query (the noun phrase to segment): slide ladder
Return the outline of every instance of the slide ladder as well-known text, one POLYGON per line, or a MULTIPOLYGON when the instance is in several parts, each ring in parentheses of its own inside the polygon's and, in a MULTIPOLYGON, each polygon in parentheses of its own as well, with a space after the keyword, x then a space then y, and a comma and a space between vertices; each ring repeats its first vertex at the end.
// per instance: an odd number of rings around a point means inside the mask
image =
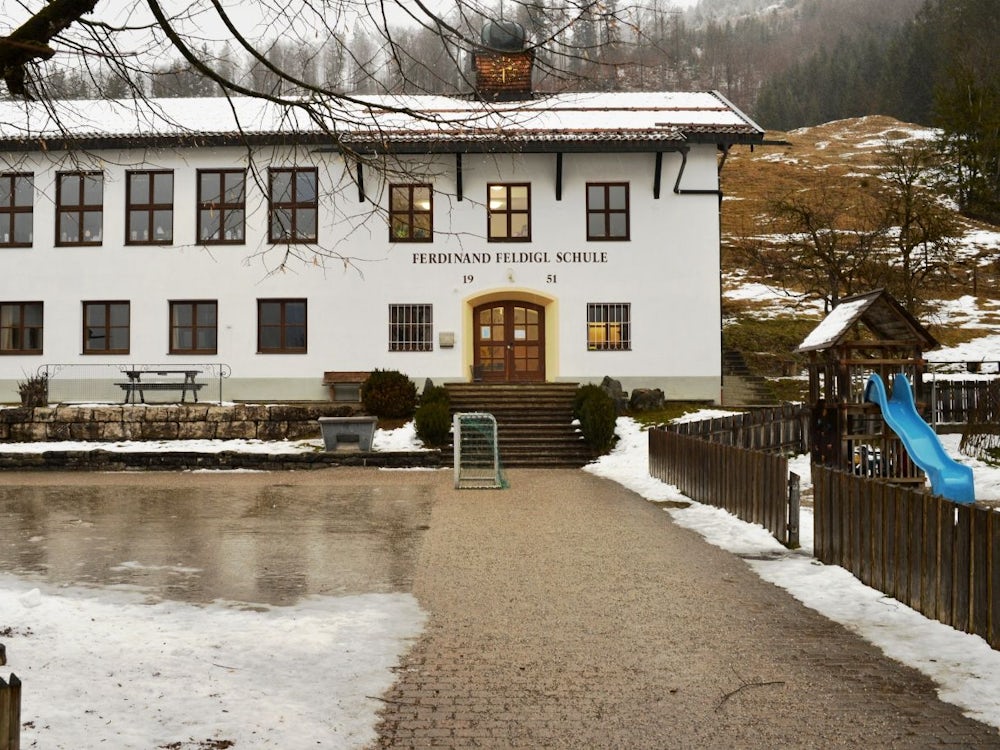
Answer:
POLYGON ((955 461, 947 454, 934 430, 917 412, 911 385, 905 374, 897 373, 894 379, 891 399, 887 396, 886 387, 879 375, 871 373, 865 386, 864 401, 879 404, 886 423, 899 437, 913 462, 927 474, 934 493, 957 503, 972 504, 975 500, 973 473, 971 468, 955 461))

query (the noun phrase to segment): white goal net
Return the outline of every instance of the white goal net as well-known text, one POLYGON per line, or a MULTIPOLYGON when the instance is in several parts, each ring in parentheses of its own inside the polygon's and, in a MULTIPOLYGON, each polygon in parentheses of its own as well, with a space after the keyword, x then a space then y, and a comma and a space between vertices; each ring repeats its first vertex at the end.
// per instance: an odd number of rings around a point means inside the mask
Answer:
POLYGON ((497 424, 493 415, 486 413, 456 413, 453 419, 454 471, 454 485, 456 489, 491 489, 502 488, 506 486, 502 471, 499 453, 497 424))

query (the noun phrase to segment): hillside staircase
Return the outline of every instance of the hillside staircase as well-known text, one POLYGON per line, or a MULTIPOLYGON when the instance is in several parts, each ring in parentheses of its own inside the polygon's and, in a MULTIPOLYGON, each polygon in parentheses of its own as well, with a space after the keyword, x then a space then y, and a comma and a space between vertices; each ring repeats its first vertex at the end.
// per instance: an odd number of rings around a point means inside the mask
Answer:
POLYGON ((738 350, 726 348, 723 351, 723 406, 743 406, 773 405, 779 403, 778 399, 772 388, 764 378, 751 372, 742 355, 738 350))
POLYGON ((573 423, 572 409, 577 387, 575 383, 504 384, 451 383, 445 385, 449 395, 452 412, 485 412, 493 415, 497 422, 501 464, 505 467, 579 467, 591 460, 592 455, 573 423))

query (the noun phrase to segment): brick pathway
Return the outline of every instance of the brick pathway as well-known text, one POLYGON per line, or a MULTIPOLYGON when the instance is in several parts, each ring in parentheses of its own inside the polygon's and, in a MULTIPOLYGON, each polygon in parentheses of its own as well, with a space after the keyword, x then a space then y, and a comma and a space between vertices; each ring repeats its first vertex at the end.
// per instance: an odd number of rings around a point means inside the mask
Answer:
POLYGON ((400 667, 397 684, 384 697, 377 747, 606 748, 1000 748, 998 731, 963 717, 959 709, 936 699, 934 685, 915 671, 887 659, 863 640, 798 603, 782 590, 757 578, 744 562, 672 523, 667 512, 610 482, 579 471, 514 470, 506 491, 453 491, 443 476, 416 575, 414 592, 430 615, 427 628, 400 667))

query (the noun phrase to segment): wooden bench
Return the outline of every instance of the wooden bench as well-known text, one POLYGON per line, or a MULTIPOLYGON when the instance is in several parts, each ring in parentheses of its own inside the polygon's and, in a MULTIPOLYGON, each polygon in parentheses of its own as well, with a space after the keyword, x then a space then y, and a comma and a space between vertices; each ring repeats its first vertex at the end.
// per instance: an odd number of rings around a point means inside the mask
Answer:
POLYGON ((115 384, 125 392, 125 403, 135 403, 135 397, 138 392, 141 403, 145 403, 145 391, 180 391, 182 404, 185 400, 188 392, 192 393, 194 401, 198 402, 198 391, 206 385, 195 381, 201 370, 124 370, 124 374, 129 378, 128 382, 119 382, 115 384), (148 381, 142 381, 143 375, 154 375, 162 377, 173 375, 182 375, 184 379, 166 381, 162 380, 148 381))

